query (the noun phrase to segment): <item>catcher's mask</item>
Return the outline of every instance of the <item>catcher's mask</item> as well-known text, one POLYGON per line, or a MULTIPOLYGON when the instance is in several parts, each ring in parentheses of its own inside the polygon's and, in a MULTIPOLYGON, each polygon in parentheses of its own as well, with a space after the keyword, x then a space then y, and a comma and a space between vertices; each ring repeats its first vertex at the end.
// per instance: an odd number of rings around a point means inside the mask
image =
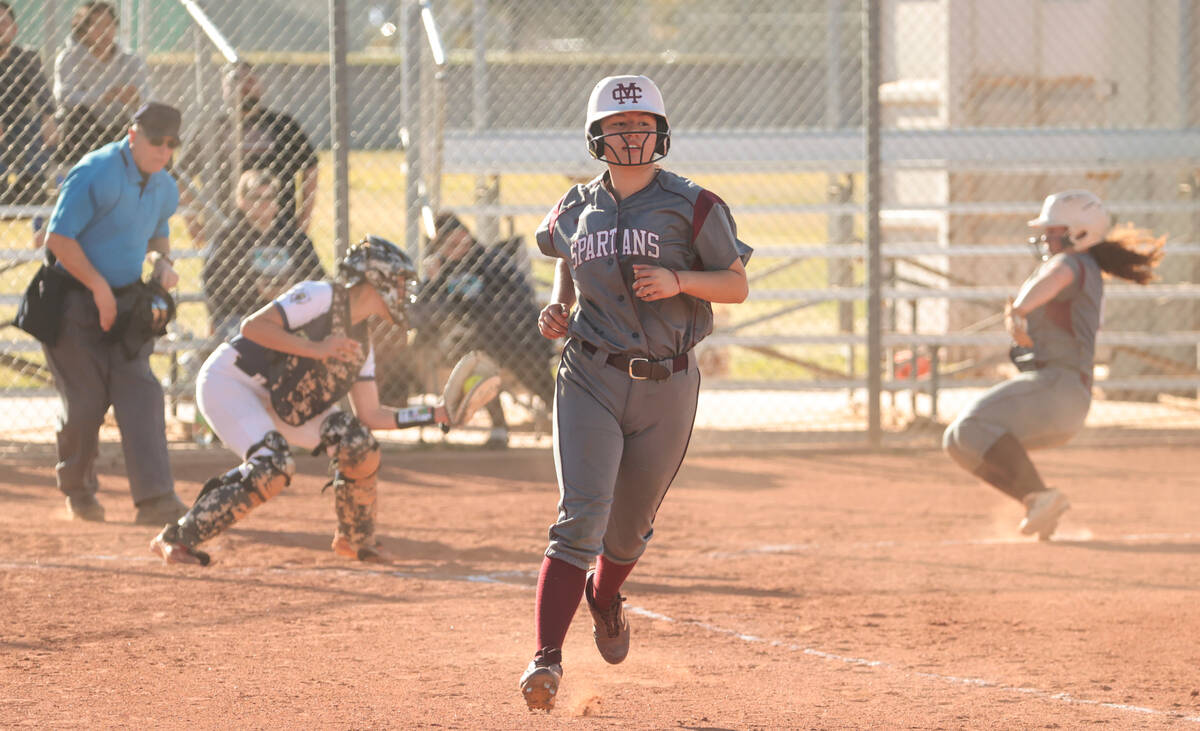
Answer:
POLYGON ((1077 189, 1059 192, 1046 197, 1039 216, 1029 221, 1028 226, 1043 229, 1043 235, 1029 239, 1044 257, 1066 251, 1082 252, 1102 241, 1111 227, 1109 216, 1101 200, 1089 191, 1077 189))
POLYGON ((148 307, 149 311, 149 330, 156 335, 165 334, 167 325, 173 320, 176 312, 176 305, 170 293, 157 282, 151 282, 148 307))
POLYGON ((169 292, 155 280, 146 282, 138 281, 125 288, 116 296, 117 315, 110 329, 104 336, 106 341, 120 344, 127 359, 132 360, 146 343, 152 339, 166 334, 168 324, 175 318, 176 304, 169 292))
POLYGON ((595 158, 609 164, 623 166, 635 166, 649 164, 659 161, 667 155, 670 145, 670 131, 662 95, 653 81, 642 75, 624 75, 604 78, 594 88, 589 99, 585 129, 589 152, 595 158), (605 118, 627 112, 642 112, 654 115, 657 123, 655 132, 623 132, 603 134, 600 122, 605 118), (641 146, 642 150, 640 159, 623 163, 614 156, 607 154, 614 144, 641 146), (654 145, 648 145, 650 135, 654 137, 654 145))
POLYGON ((417 273, 412 260, 395 244, 381 237, 366 235, 361 241, 353 245, 337 263, 336 282, 348 288, 365 281, 379 293, 387 308, 391 320, 402 327, 406 327, 406 306, 415 300, 417 273))

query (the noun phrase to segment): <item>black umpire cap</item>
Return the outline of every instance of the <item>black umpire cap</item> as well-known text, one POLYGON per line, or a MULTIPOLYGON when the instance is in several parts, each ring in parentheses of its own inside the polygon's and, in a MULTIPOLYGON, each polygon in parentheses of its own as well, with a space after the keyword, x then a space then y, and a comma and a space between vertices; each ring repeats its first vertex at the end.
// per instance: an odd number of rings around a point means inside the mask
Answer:
POLYGON ((134 115, 133 120, 147 137, 172 137, 179 139, 182 120, 180 111, 175 108, 159 102, 147 102, 134 115))

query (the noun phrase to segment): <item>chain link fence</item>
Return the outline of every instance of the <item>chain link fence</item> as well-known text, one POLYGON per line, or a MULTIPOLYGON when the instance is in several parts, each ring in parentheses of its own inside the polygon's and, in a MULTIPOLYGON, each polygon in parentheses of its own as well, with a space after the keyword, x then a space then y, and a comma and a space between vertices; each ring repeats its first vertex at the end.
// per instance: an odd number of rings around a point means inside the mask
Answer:
MULTIPOLYGON (((595 177, 604 168, 587 154, 582 127, 587 96, 598 78, 640 72, 657 81, 666 99, 674 140, 666 165, 717 193, 731 206, 742 238, 753 246, 750 300, 738 306, 715 305, 716 331, 699 347, 704 377, 696 439, 721 443, 865 440, 875 397, 885 441, 930 444, 967 400, 1012 373, 1001 309, 1036 263, 1025 223, 1051 191, 1082 186, 1102 196, 1116 218, 1170 235, 1160 281, 1145 288, 1109 282, 1089 433, 1198 434, 1200 304, 1198 73, 1192 53, 1200 12, 1190 0, 1132 3, 1121 0, 881 0, 818 0, 358 0, 334 3, 345 16, 345 66, 331 50, 331 4, 325 0, 126 0, 80 6, 66 0, 10 0, 0 31, 5 48, 0 240, 0 317, 8 321, 43 255, 34 245, 66 170, 87 149, 121 137, 136 104, 153 98, 183 110, 185 140, 172 165, 184 200, 171 228, 180 276, 179 315, 153 362, 167 389, 173 438, 204 439, 192 402, 196 368, 241 319, 298 280, 330 275, 343 236, 379 235, 405 247, 420 265, 423 281, 411 334, 380 324, 375 329, 379 386, 385 403, 430 400, 455 357, 476 347, 492 354, 506 368, 505 394, 461 439, 497 444, 548 431, 556 345, 536 334, 536 315, 547 298, 554 263, 538 253, 531 233, 571 183, 595 177), (878 365, 869 361, 865 174, 881 183, 878 365), (879 72, 880 157, 864 160, 864 68, 879 72), (345 93, 349 129, 341 146, 330 121, 334 90, 345 93), (866 16, 880 31, 877 50, 863 43, 866 16), (881 397, 867 389, 875 365, 881 370, 881 397)), ((39 344, 9 327, 0 336, 0 440, 18 450, 53 444, 57 401, 39 344)))

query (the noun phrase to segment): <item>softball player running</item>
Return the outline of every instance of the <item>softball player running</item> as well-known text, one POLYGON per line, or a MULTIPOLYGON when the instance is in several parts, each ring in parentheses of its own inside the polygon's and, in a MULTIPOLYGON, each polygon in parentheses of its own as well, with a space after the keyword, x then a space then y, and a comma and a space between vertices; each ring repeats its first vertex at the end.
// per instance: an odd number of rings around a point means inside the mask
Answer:
POLYGON ((1031 227, 1040 228, 1044 260, 1006 307, 1006 326, 1015 344, 1010 354, 1021 373, 989 390, 957 417, 944 433, 943 448, 960 466, 1025 505, 1026 513, 1018 528, 1024 534, 1049 539, 1070 502, 1059 489, 1047 489, 1025 450, 1064 444, 1081 429, 1090 406, 1096 334, 1100 326, 1104 288, 1102 272, 1144 285, 1154 278, 1153 270, 1161 258, 1164 238, 1154 239, 1148 232, 1125 225, 1110 229, 1110 218, 1098 196, 1083 190, 1069 190, 1046 197, 1039 217, 1028 222, 1031 227))
POLYGON ((197 383, 197 404, 212 430, 245 462, 206 483, 190 510, 176 523, 168 524, 150 546, 167 563, 209 564, 209 556, 197 548, 289 485, 294 469, 290 446, 328 453, 333 463, 337 526, 331 548, 339 555, 366 561, 384 561, 375 538, 376 478, 380 463, 379 445, 370 430, 448 423, 443 407, 382 408, 374 378, 375 362, 366 322, 368 316, 387 316, 402 327, 417 273, 410 259, 390 241, 368 235, 338 261, 335 282, 305 281, 243 321, 240 334, 216 349, 201 368, 197 383), (334 404, 349 393, 353 414, 340 411, 334 404))
POLYGON ((554 423, 555 460, 559 486, 558 519, 552 526, 536 589, 536 654, 519 681, 529 709, 552 709, 562 674, 562 645, 580 599, 586 597, 597 647, 607 663, 620 663, 628 652, 629 628, 619 590, 652 537, 655 514, 684 458, 695 416, 700 379, 693 347, 713 330, 711 302, 739 303, 749 294, 744 264, 751 250, 736 239, 736 227, 724 201, 690 181, 654 165, 668 153, 671 137, 660 90, 645 76, 619 76, 602 79, 591 92, 585 126, 589 152, 607 165, 607 171, 588 183, 574 186, 546 217, 535 235, 542 253, 558 259, 551 302, 539 313, 538 330, 547 338, 569 337, 557 372, 554 423))

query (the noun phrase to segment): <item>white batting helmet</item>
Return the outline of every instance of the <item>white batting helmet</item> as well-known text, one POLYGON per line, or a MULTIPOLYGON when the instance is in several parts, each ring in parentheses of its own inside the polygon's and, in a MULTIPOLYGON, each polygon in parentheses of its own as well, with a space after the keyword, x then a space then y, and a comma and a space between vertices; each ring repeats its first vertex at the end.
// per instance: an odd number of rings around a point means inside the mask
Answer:
POLYGON ((594 158, 613 164, 623 164, 616 161, 604 159, 605 145, 599 122, 609 116, 632 111, 649 113, 657 117, 657 138, 654 148, 655 157, 644 162, 625 164, 648 164, 663 159, 669 150, 670 138, 666 111, 661 92, 652 80, 643 75, 623 75, 604 78, 594 86, 589 99, 585 127, 589 151, 594 158))
POLYGON ((1027 222, 1029 226, 1043 228, 1055 226, 1067 227, 1067 236, 1074 250, 1082 251, 1102 241, 1111 227, 1109 216, 1101 200, 1094 194, 1087 190, 1078 189, 1059 192, 1046 197, 1039 216, 1027 222))

